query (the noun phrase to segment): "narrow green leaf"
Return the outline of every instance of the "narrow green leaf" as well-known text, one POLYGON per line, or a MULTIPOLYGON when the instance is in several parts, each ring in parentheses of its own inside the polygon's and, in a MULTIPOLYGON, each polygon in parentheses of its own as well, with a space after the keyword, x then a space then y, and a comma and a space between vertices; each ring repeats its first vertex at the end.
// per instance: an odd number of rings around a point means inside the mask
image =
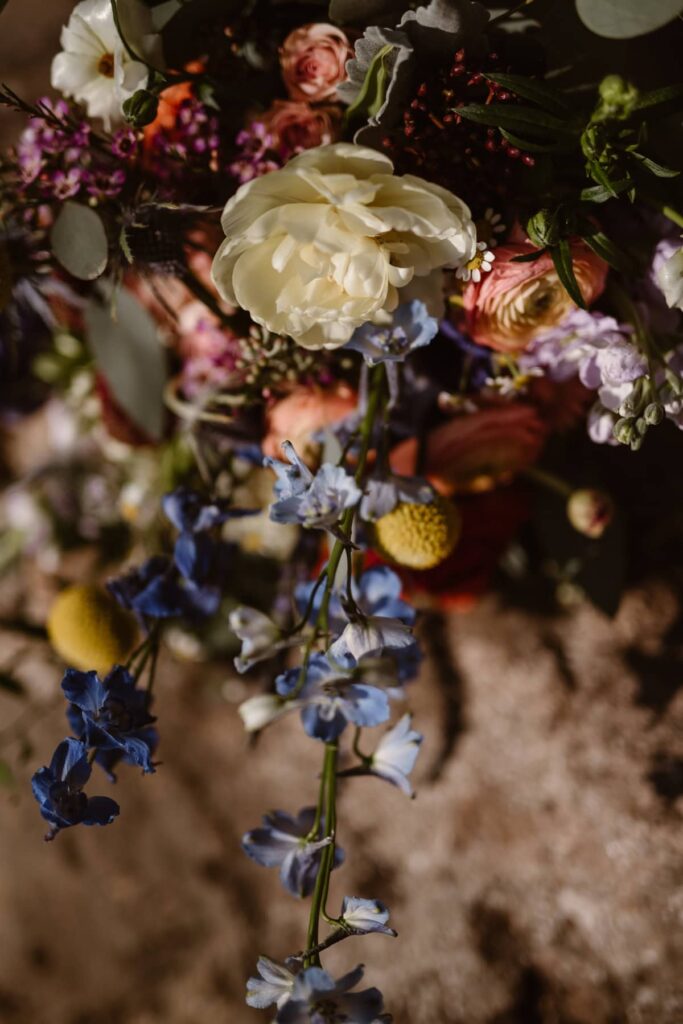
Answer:
POLYGON ((586 305, 574 272, 570 245, 567 239, 563 239, 556 245, 552 245, 549 249, 556 271, 561 282, 572 299, 580 308, 586 309, 586 305))
POLYGON ((554 154, 569 151, 574 148, 574 143, 563 142, 559 140, 553 143, 548 143, 544 144, 530 141, 514 134, 506 129, 500 127, 501 134, 513 145, 522 150, 530 152, 554 154))
POLYGON ((366 119, 377 113, 383 104, 390 79, 390 75, 387 60, 393 49, 392 45, 386 44, 377 53, 371 62, 362 86, 356 98, 346 111, 346 121, 349 122, 360 117, 366 119))
POLYGON ((635 111, 651 110, 657 107, 671 104, 674 108, 683 103, 683 84, 675 84, 646 92, 641 95, 634 108, 635 111))
POLYGON ((545 82, 519 75, 497 72, 491 72, 483 76, 497 84, 509 89, 521 97, 532 102, 549 111, 560 115, 567 114, 571 107, 561 92, 545 82))
POLYGON ((547 248, 540 248, 531 253, 529 253, 512 257, 511 262, 525 263, 536 262, 547 250, 547 248))
POLYGON ((644 155, 634 151, 631 155, 645 168, 657 177, 664 178, 670 178, 677 177, 681 172, 677 170, 666 167, 649 158, 644 155))
POLYGON ((580 194, 580 200, 586 202, 601 203, 606 201, 628 188, 632 183, 630 177, 609 182, 611 187, 607 188, 601 184, 583 189, 580 194))
POLYGON ((574 137, 579 133, 574 127, 551 115, 530 107, 494 103, 489 105, 479 104, 472 104, 454 108, 454 113, 474 122, 494 127, 504 128, 510 131, 532 131, 542 136, 555 135, 574 137))
POLYGON ((589 160, 587 165, 590 176, 607 192, 610 197, 617 198, 617 193, 614 183, 605 170, 597 160, 589 160))
POLYGON ((607 235, 598 230, 588 230, 580 233, 583 239, 593 252, 615 269, 628 273, 634 270, 631 259, 616 246, 607 235))

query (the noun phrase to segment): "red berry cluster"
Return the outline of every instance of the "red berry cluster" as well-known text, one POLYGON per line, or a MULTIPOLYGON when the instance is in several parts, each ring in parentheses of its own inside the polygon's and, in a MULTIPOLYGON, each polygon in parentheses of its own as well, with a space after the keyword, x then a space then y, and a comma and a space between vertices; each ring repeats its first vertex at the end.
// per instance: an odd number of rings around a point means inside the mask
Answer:
POLYGON ((436 70, 421 81, 415 95, 403 113, 401 122, 383 138, 382 143, 400 173, 415 173, 454 191, 476 205, 499 201, 505 196, 514 165, 534 166, 534 157, 509 143, 496 128, 488 128, 458 116, 457 108, 472 103, 515 103, 519 100, 515 94, 491 81, 485 74, 504 70, 499 55, 491 51, 483 60, 468 62, 464 48, 456 52, 450 65, 436 70))

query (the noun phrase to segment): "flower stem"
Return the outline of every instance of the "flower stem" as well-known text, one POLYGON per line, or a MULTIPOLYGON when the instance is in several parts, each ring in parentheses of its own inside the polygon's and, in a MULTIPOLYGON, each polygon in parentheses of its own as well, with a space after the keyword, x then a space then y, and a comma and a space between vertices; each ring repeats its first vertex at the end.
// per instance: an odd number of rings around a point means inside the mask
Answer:
MULTIPOLYGON (((332 840, 322 851, 321 861, 313 895, 307 935, 306 949, 312 951, 319 945, 319 920, 325 906, 329 885, 329 881, 335 858, 336 800, 336 781, 338 746, 336 740, 325 744, 321 790, 324 794, 325 814, 325 835, 332 840)), ((311 952, 304 962, 305 966, 320 965, 319 952, 311 952)))

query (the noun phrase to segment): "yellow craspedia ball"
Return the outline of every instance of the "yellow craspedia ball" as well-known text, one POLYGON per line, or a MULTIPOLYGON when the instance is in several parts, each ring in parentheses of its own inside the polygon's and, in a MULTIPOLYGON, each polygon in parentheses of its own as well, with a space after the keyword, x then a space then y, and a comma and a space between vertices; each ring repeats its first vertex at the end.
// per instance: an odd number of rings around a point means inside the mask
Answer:
POLYGON ((453 503, 439 496, 429 504, 401 502, 389 513, 377 520, 374 528, 376 545, 381 554, 402 566, 418 570, 432 569, 451 554, 459 538, 461 530, 461 516, 453 503))
POLYGON ((136 618, 118 605, 108 592, 99 586, 87 584, 70 585, 61 591, 53 603, 47 621, 47 632, 54 650, 69 666, 85 671, 95 669, 101 676, 107 674, 115 664, 124 662, 136 643, 138 632, 136 618))

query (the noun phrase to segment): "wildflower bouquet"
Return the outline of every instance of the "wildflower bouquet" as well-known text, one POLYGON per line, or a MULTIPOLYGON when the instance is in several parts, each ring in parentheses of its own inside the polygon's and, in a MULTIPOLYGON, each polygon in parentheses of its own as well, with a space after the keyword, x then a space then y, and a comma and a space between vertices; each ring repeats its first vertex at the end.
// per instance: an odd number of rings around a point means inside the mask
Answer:
MULTIPOLYGON (((160 648, 188 657, 234 657, 235 668, 255 679, 255 691, 238 709, 252 735, 291 713, 321 752, 320 781, 304 807, 273 811, 242 839, 243 850, 257 865, 278 869, 285 890, 311 902, 299 949, 270 950, 247 983, 247 1003, 288 1021, 388 1021, 378 989, 357 990, 363 967, 335 979, 321 964, 327 948, 372 932, 394 937, 388 910, 374 893, 331 899, 331 874, 343 861, 337 789, 377 779, 412 795, 411 776, 422 738, 403 709, 420 666, 416 606, 465 606, 492 583, 494 570, 531 513, 531 487, 548 487, 576 540, 563 594, 578 592, 583 565, 611 544, 613 505, 575 465, 571 484, 553 473, 552 457, 565 434, 636 451, 664 420, 683 427, 683 266, 679 131, 683 85, 621 76, 598 46, 595 67, 558 58, 558 28, 541 2, 495 12, 469 0, 334 0, 318 21, 306 4, 231 0, 80 0, 66 23, 50 74, 56 97, 32 101, 3 86, 0 102, 28 118, 17 145, 2 161, 0 261, 0 403, 8 424, 41 408, 51 426, 50 451, 39 470, 16 482, 3 497, 3 570, 31 557, 53 573, 67 548, 96 545, 108 570, 74 581, 56 597, 46 628, 66 671, 62 682, 70 733, 32 783, 51 840, 68 826, 112 824, 119 805, 100 791, 123 763, 153 774, 159 737, 152 707, 160 648)), ((653 31, 676 14, 679 4, 580 2, 571 30, 623 38, 653 31)))

